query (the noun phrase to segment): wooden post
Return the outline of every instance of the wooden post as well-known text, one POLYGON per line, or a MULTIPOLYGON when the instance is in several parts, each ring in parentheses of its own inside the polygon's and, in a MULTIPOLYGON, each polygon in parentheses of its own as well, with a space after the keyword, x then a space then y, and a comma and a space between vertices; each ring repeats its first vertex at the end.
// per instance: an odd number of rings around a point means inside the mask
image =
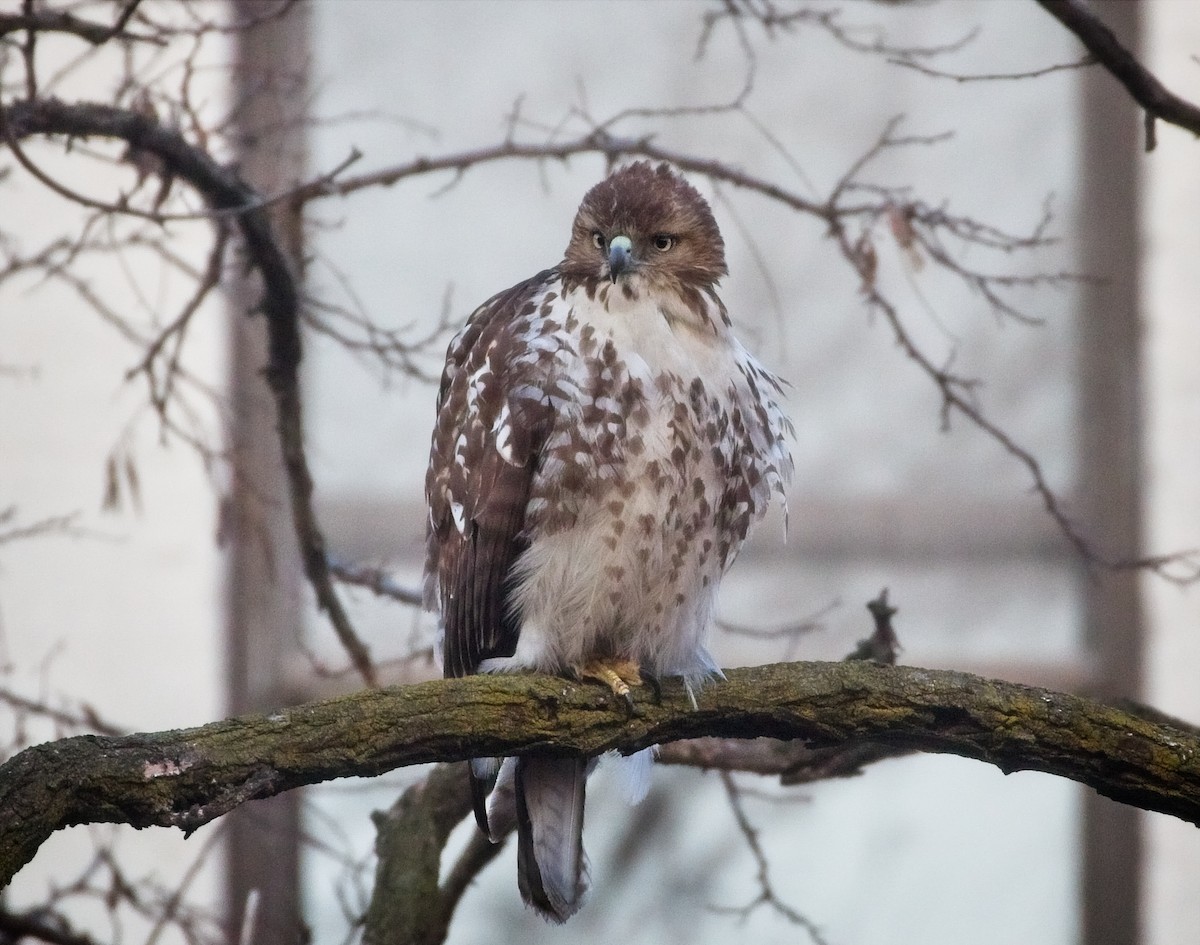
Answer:
MULTIPOLYGON (((302 622, 303 573, 296 546, 276 430, 275 404, 261 372, 268 359, 263 319, 254 314, 261 290, 254 279, 245 279, 232 292, 230 332, 230 376, 231 424, 228 432, 234 475, 228 503, 227 648, 228 709, 231 714, 269 710, 297 700, 288 690, 286 669, 297 649, 297 635, 302 622)), ((304 178, 306 159, 303 120, 306 116, 309 12, 306 4, 295 4, 283 15, 235 33, 234 120, 240 174, 263 194, 277 193, 304 178)), ((238 809, 227 818, 228 841, 227 908, 231 941, 249 945, 291 945, 304 940, 299 907, 300 863, 300 792, 291 792, 238 809)), ((284 201, 276 207, 273 223, 299 268, 303 231, 284 201)), ((264 5, 253 0, 234 0, 234 22, 261 20, 264 5)))
MULTIPOLYGON (((1141 117, 1128 94, 1109 74, 1094 68, 1082 76, 1080 231, 1082 235, 1081 270, 1101 280, 1082 287, 1078 319, 1079 367, 1078 463, 1081 517, 1095 546, 1115 556, 1137 556, 1141 545, 1140 480, 1141 450, 1139 361, 1141 332, 1138 308, 1138 161, 1142 160, 1141 117)), ((1135 945, 1139 940, 1139 908, 1142 865, 1142 839, 1139 813, 1087 791, 1083 796, 1082 920, 1080 940, 1091 945, 1135 945)), ((1143 633, 1138 574, 1131 572, 1094 571, 1081 575, 1087 645, 1097 664, 1097 697, 1139 697, 1143 678, 1143 633)), ((1139 4, 1121 0, 1096 3, 1095 11, 1127 47, 1138 50, 1139 4)))

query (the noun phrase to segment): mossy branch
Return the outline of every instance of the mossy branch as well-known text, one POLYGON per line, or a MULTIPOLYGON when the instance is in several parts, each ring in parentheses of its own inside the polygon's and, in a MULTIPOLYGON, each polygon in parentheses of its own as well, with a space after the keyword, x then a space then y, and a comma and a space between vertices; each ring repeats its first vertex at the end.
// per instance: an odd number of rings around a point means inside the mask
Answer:
POLYGON ((1200 736, 1183 728, 1079 697, 952 672, 854 662, 807 662, 730 670, 726 680, 703 688, 694 709, 680 682, 667 680, 658 703, 643 689, 634 718, 602 688, 547 676, 473 677, 376 690, 282 710, 266 716, 245 716, 185 730, 123 736, 79 736, 28 748, 0 766, 0 889, 56 830, 76 824, 107 822, 178 827, 189 832, 244 803, 304 785, 347 776, 371 776, 406 765, 535 751, 599 753, 697 737, 801 739, 815 746, 869 743, 958 755, 992 763, 1004 771, 1037 770, 1075 780, 1121 802, 1200 823, 1200 736))

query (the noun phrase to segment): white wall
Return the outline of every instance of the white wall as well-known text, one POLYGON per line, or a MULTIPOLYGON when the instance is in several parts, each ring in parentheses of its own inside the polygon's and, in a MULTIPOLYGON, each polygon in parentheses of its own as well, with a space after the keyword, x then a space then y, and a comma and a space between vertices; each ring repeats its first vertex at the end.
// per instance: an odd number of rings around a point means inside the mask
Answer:
MULTIPOLYGON (((1143 158, 1142 235, 1146 462, 1145 469, 1146 552, 1151 553, 1197 547, 1200 534, 1200 259, 1200 143, 1189 133, 1159 122, 1157 149, 1143 158)), ((1148 625, 1147 683, 1144 698, 1149 704, 1196 724, 1200 713, 1200 586, 1181 588, 1149 576, 1144 580, 1148 625)), ((1147 815, 1147 884, 1144 911, 1146 945, 1180 945, 1194 941, 1200 922, 1200 843, 1196 827, 1167 817, 1147 815)), ((1168 88, 1194 102, 1200 100, 1200 67, 1194 59, 1200 48, 1200 5, 1176 0, 1156 0, 1145 5, 1145 63, 1168 88)))
MULTIPOLYGON (((141 353, 68 289, 33 275, 0 284, 0 509, 16 506, 18 525, 72 513, 74 531, 0 544, 0 684, 16 694, 64 707, 90 706, 103 719, 128 730, 156 730, 201 724, 221 715, 222 572, 216 540, 218 496, 195 452, 178 441, 162 446, 141 379, 123 380, 141 353), (140 485, 140 508, 127 499, 120 511, 103 511, 106 460, 114 450, 133 457, 140 485)), ((216 827, 205 827, 186 842, 177 830, 92 827, 58 832, 6 892, 6 906, 17 909, 44 901, 46 885, 67 886, 90 860, 99 838, 115 836, 121 863, 131 878, 155 877, 170 889, 204 847, 216 827)), ((150 336, 153 320, 170 321, 186 299, 187 283, 134 254, 122 262, 112 255, 81 263, 75 271, 124 318, 150 336)), ((0 227, 28 253, 59 235, 76 237, 89 215, 39 184, 2 153, 0 166, 13 169, 0 186, 0 227)), ((29 142, 28 153, 71 186, 107 201, 133 186, 133 169, 62 155, 62 147, 29 142)), ((218 296, 202 307, 193 322, 183 364, 220 388, 225 355, 224 308, 218 296)), ((100 56, 57 91, 63 97, 89 99, 105 94, 115 83, 113 62, 100 56)), ((205 226, 175 227, 179 255, 203 262, 205 226)), ((215 869, 202 870, 191 886, 191 901, 212 906, 218 893, 215 869)), ((41 41, 41 55, 61 62, 80 53, 81 42, 69 39, 41 41)), ((103 907, 98 903, 71 911, 73 921, 104 935, 103 907)), ((198 78, 196 91, 218 105, 223 92, 217 76, 208 71, 198 78)), ((52 725, 32 722, 25 733, 29 742, 61 735, 52 725)), ((219 446, 220 426, 214 410, 201 404, 201 414, 219 446)), ((0 725, 7 745, 14 714, 0 702, 0 725)), ((122 149, 92 143, 91 148, 119 155, 122 149)), ((131 934, 143 926, 125 915, 131 934)))

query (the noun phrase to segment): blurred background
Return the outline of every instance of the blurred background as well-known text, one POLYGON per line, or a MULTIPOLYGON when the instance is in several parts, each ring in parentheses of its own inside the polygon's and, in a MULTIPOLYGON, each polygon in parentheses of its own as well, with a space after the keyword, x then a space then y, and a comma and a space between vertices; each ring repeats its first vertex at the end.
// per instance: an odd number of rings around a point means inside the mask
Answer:
MULTIPOLYGON (((897 218, 854 219, 850 238, 871 243, 878 261, 875 285, 931 362, 981 382, 974 395, 983 414, 1030 454, 1087 539, 1117 556, 1194 547, 1200 534, 1195 214, 1200 188, 1194 140, 1167 126, 1148 155, 1128 95, 1098 69, 1066 68, 1024 78, 959 81, 961 77, 1030 73, 1081 60, 1079 42, 1033 2, 979 0, 727 6, 686 2, 318 2, 275 5, 244 0, 188 6, 216 24, 262 18, 255 30, 219 32, 190 78, 199 113, 230 114, 227 158, 268 195, 355 160, 345 177, 515 142, 573 141, 595 129, 723 163, 820 204, 853 169, 860 199, 919 204, 1020 237, 1043 232, 1054 240, 1031 248, 950 244, 962 270, 1017 278, 1003 295, 1024 318, 997 311, 984 292, 909 244, 897 218), (728 10, 810 13, 775 25, 728 10), (874 152, 886 132, 911 142, 874 152)), ((819 218, 694 174, 723 228, 731 273, 721 293, 746 344, 788 381, 796 464, 786 541, 781 514, 762 522, 725 583, 713 649, 723 666, 843 657, 872 627, 864 604, 888 587, 906 662, 1110 697, 1131 696, 1186 719, 1200 719, 1198 593, 1154 577, 1087 568, 1033 492, 1029 467, 958 414, 943 423, 940 391, 901 348, 819 218)), ((0 547, 0 640, 6 712, 44 738, 58 729, 11 698, 89 708, 129 729, 164 729, 349 691, 359 684, 303 581, 291 548, 256 323, 245 320, 252 286, 207 299, 189 334, 185 363, 217 395, 200 407, 201 421, 237 458, 206 457, 146 421, 143 388, 123 381, 139 350, 70 286, 23 277, 9 266, 0 282, 0 507, 15 526, 68 514, 66 527, 0 547)), ((777 897, 833 943, 1183 943, 1200 927, 1200 839, 1189 825, 1120 808, 1068 782, 949 757, 919 756, 878 763, 856 778, 793 789, 739 775, 777 897)), ((480 301, 560 259, 580 196, 608 170, 603 155, 559 161, 501 160, 320 198, 287 238, 304 258, 309 310, 305 408, 318 511, 334 557, 417 587, 423 556, 423 479, 437 374, 449 334, 480 301)), ((515 849, 507 849, 462 900, 449 942, 622 940, 632 942, 805 941, 811 932, 760 896, 756 863, 716 774, 660 769, 648 800, 630 809, 603 766, 588 789, 593 899, 563 930, 525 913, 515 888, 515 849)), ((96 849, 115 845, 129 872, 168 892, 185 880, 198 908, 239 913, 256 889, 258 941, 287 941, 301 922, 319 943, 352 940, 371 885, 374 810, 388 807, 419 770, 336 783, 255 804, 192 837, 79 828, 57 835, 16 880, 4 904, 23 908, 94 867, 96 849)), ((1094 3, 1095 10, 1172 90, 1197 99, 1200 7, 1178 0, 1094 3)), ((359 587, 340 590, 387 683, 434 677, 432 619, 359 587)), ((30 248, 78 228, 79 210, 20 173, 0 157, 0 225, 30 248)), ((90 292, 112 293, 153 324, 189 293, 185 277, 98 261, 86 273, 90 292)), ((98 193, 129 186, 130 168, 111 158, 84 181, 59 148, 31 149, 43 161, 98 193)), ((110 94, 118 66, 72 63, 63 98, 110 94)), ((101 902, 73 905, 79 926, 111 921, 101 902)), ((179 231, 180 253, 203 256, 204 232, 179 231)), ((21 63, 6 48, 0 75, 12 89, 21 63)))

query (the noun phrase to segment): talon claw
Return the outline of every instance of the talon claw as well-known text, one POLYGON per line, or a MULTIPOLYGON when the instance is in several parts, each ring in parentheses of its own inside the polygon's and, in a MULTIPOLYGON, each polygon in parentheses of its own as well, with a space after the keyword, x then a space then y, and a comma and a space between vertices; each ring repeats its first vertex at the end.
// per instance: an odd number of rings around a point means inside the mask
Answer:
POLYGON ((572 671, 578 678, 594 680, 607 686, 615 696, 623 700, 627 710, 627 717, 633 717, 637 712, 630 686, 642 686, 643 677, 637 664, 631 661, 608 661, 598 660, 581 667, 572 667, 572 671))

